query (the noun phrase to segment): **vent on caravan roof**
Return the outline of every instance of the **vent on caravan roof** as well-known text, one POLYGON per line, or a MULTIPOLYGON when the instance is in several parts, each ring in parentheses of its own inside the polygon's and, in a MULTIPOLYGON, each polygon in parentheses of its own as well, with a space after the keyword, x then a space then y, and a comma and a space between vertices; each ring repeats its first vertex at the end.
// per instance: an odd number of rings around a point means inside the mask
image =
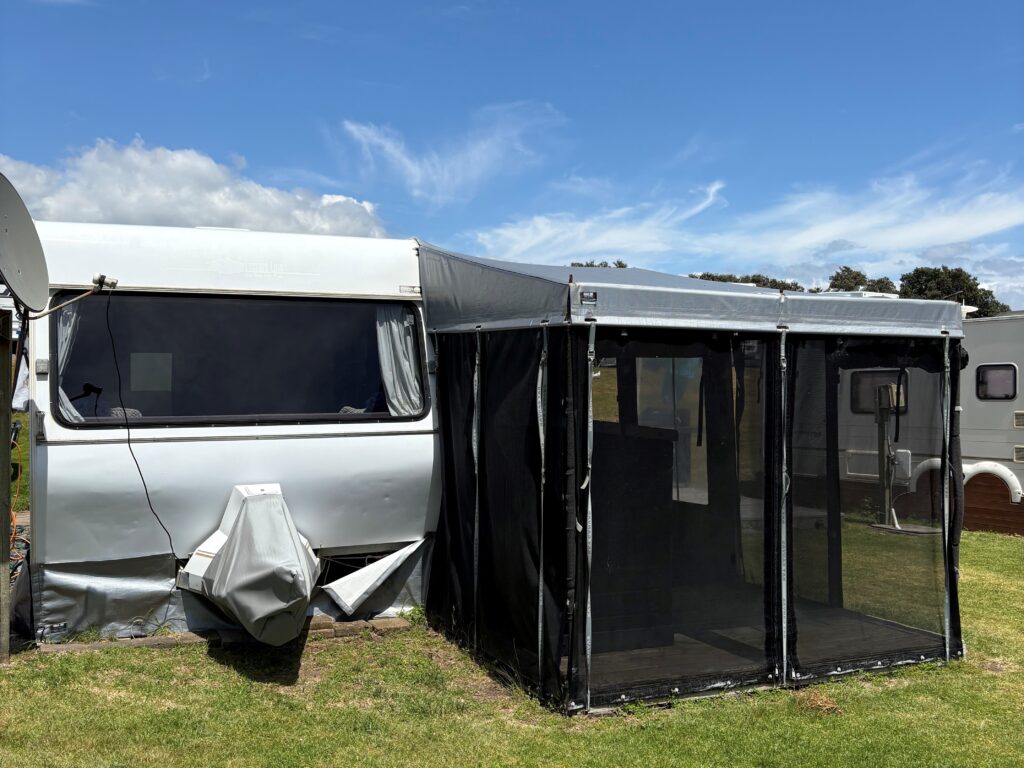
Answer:
POLYGON ((1014 411, 1014 428, 1020 429, 1024 429, 1024 411, 1014 411))
POLYGON ((1014 446, 1014 450, 1013 461, 1016 463, 1024 463, 1024 446, 1018 445, 1014 446))

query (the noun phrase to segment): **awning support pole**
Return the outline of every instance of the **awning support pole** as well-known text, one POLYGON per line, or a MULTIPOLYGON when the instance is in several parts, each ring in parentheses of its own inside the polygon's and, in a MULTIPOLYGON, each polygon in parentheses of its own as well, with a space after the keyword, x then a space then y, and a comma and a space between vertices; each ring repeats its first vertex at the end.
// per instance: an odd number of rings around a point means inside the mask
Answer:
MULTIPOLYGON (((12 534, 12 527, 10 500, 10 484, 8 479, 3 482, 0 494, 0 665, 9 662, 10 643, 11 597, 10 574, 10 549, 12 534)), ((0 312, 0 382, 9 382, 11 378, 11 315, 9 311, 0 312)), ((0 413, 0 438, 4 441, 0 446, 0 467, 10 468, 11 410, 11 389, 4 393, 4 406, 0 413)), ((19 578, 28 578, 28 572, 19 574, 19 578)), ((27 562, 22 565, 22 570, 27 570, 27 562)))
POLYGON ((540 456, 540 481, 538 507, 538 546, 539 550, 537 612, 537 652, 538 684, 543 690, 543 638, 544 616, 544 543, 545 538, 544 507, 546 484, 546 415, 547 401, 548 329, 546 325, 542 330, 543 343, 538 370, 537 385, 537 416, 540 456))
POLYGON ((950 448, 951 403, 950 340, 948 334, 943 336, 943 351, 944 369, 942 403, 943 432, 942 489, 943 539, 945 582, 944 617, 944 636, 945 656, 947 663, 951 657, 951 604, 950 591, 951 565, 949 547, 951 446, 950 448))
POLYGON ((473 638, 474 652, 478 647, 478 611, 479 601, 478 597, 479 575, 479 523, 480 501, 479 460, 480 419, 480 379, 481 357, 481 333, 478 329, 476 333, 475 358, 473 380, 473 405, 472 434, 471 438, 474 467, 475 497, 474 502, 473 551, 473 638))
POLYGON ((592 465, 594 434, 593 421, 593 372, 595 360, 596 332, 596 322, 591 321, 589 332, 587 376, 587 453, 586 476, 581 490, 585 489, 587 494, 586 503, 587 507, 586 526, 586 569, 587 585, 585 629, 585 646, 587 677, 586 710, 590 711, 591 701, 592 637, 592 617, 591 594, 593 537, 592 528, 592 465))
POLYGON ((788 598, 788 525, 787 502, 789 486, 787 446, 788 423, 788 364, 786 352, 787 330, 783 327, 780 334, 780 410, 781 414, 780 429, 782 439, 781 460, 781 481, 779 505, 780 567, 781 647, 781 673, 780 682, 784 685, 788 678, 788 615, 789 611, 788 598))

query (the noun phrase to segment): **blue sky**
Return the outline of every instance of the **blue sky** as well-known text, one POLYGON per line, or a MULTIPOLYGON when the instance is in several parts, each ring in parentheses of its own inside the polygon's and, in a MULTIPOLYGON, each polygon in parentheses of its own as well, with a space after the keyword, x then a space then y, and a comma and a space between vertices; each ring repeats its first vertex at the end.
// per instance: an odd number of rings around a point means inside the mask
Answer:
POLYGON ((370 235, 413 235, 466 252, 553 263, 608 256, 675 272, 760 270, 812 284, 843 263, 895 278, 917 264, 966 266, 1015 307, 1024 308, 1024 9, 1020 2, 845 2, 526 3, 484 2, 274 3, 6 0, 0 10, 0 168, 16 182, 37 218, 228 226, 370 235))

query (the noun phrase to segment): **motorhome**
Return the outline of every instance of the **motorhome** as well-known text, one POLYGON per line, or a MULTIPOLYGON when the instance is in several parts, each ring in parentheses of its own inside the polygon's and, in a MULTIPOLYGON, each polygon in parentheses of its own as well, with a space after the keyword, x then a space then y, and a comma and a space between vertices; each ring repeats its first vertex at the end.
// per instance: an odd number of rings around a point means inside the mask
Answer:
POLYGON ((49 270, 51 309, 87 291, 89 296, 32 322, 29 344, 31 407, 31 564, 33 619, 37 639, 56 639, 89 628, 110 634, 217 625, 219 618, 191 594, 174 588, 176 571, 217 528, 235 485, 279 484, 296 527, 325 565, 325 578, 349 572, 425 538, 435 527, 440 495, 438 430, 431 353, 424 337, 416 241, 260 233, 250 231, 38 222, 49 270), (107 276, 97 290, 94 272, 107 276))
POLYGON ((969 355, 969 363, 963 374, 961 393, 961 435, 966 497, 965 528, 1024 534, 1024 506, 1021 502, 1024 479, 1024 409, 1020 389, 1020 371, 1024 363, 1024 312, 1014 311, 987 318, 969 319, 964 323, 965 345, 969 355))

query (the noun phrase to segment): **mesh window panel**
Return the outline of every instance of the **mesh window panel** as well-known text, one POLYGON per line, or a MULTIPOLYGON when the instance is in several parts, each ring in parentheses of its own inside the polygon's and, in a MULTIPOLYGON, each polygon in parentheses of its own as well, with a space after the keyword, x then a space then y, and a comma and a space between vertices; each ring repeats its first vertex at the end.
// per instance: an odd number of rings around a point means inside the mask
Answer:
POLYGON ((766 344, 731 334, 599 329, 593 388, 595 418, 592 487, 593 520, 591 701, 594 705, 631 697, 653 696, 766 681, 770 666, 766 644, 764 449, 766 344))
POLYGON ((943 355, 941 341, 847 339, 798 340, 790 346, 790 468, 789 549, 791 554, 790 637, 791 660, 798 675, 806 676, 942 655, 945 591, 942 522, 942 435, 943 355))

